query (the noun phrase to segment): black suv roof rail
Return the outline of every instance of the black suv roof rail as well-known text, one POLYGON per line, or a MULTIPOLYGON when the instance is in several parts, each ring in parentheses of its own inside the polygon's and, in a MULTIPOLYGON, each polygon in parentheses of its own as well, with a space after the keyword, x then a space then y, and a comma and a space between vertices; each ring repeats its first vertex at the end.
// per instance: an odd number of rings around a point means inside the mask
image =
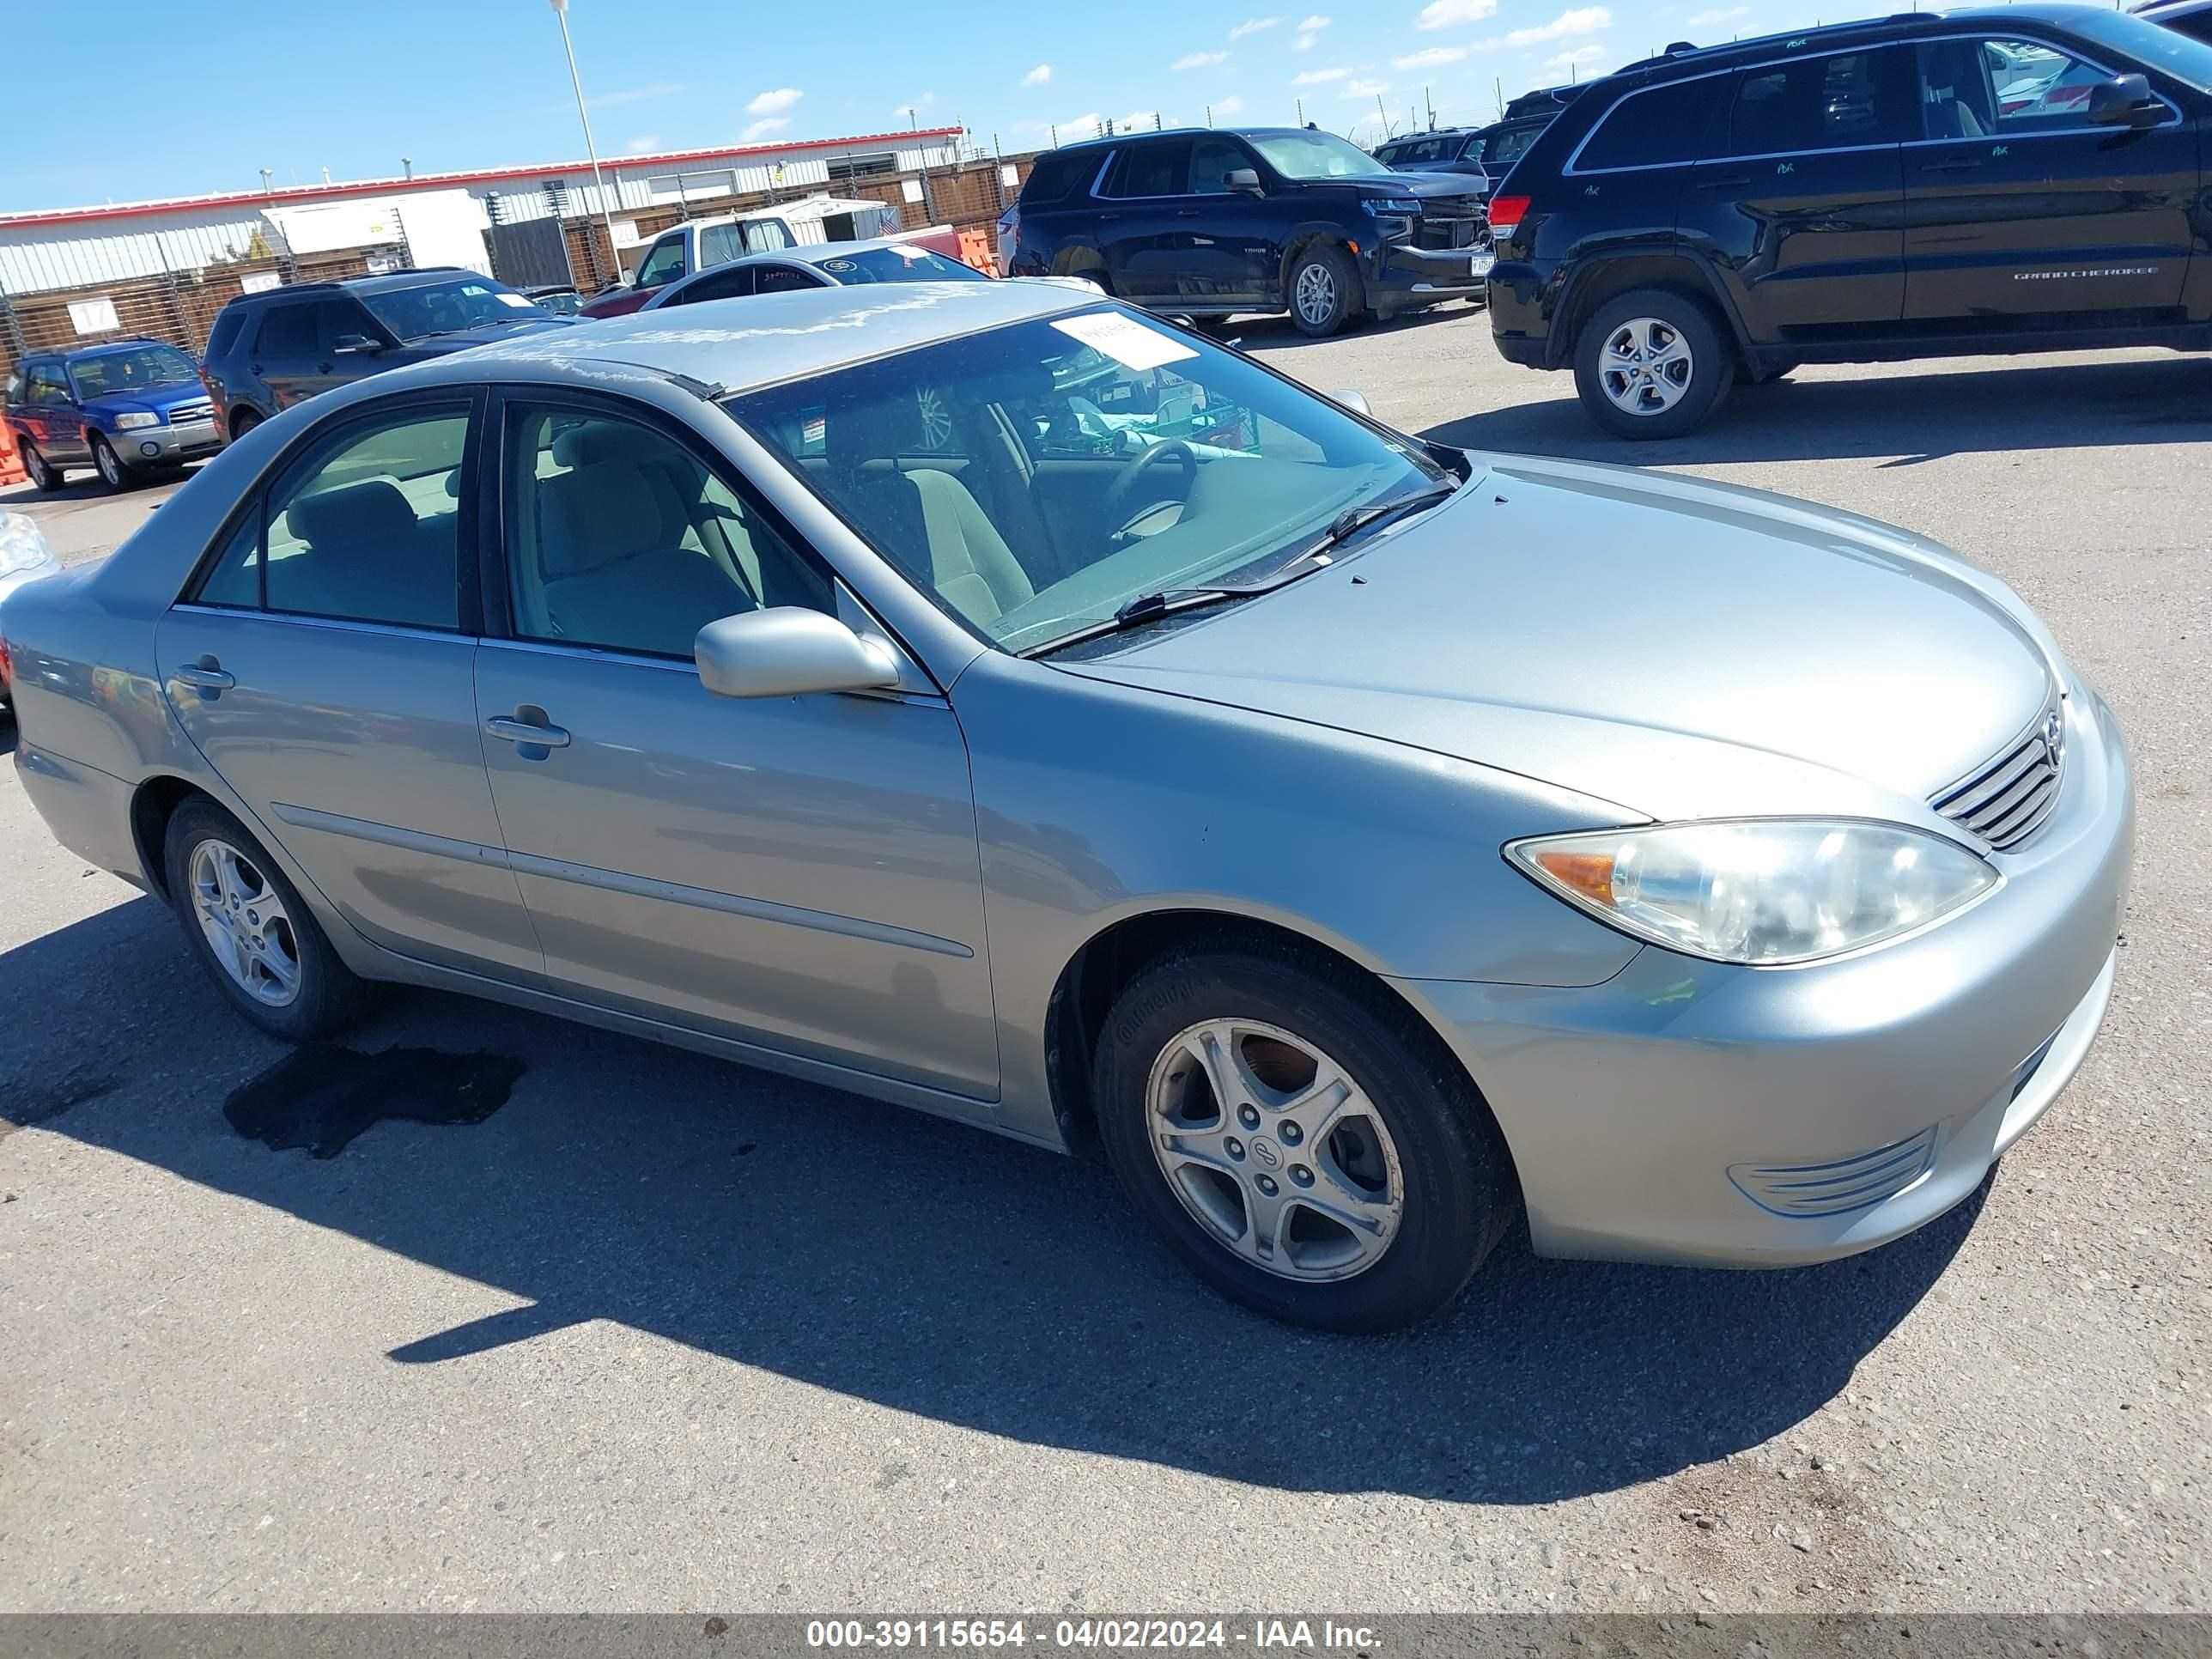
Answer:
POLYGON ((276 288, 235 295, 223 305, 222 310, 252 302, 266 301, 281 297, 296 297, 343 292, 353 283, 404 276, 483 275, 465 266, 412 266, 404 270, 380 273, 364 273, 359 276, 303 283, 283 283, 276 288))
POLYGON ((1948 21, 1942 12, 1909 12, 1770 33, 1702 47, 1684 40, 1671 44, 1661 53, 1626 65, 1615 73, 1622 76, 1696 59, 1701 61, 1726 55, 1768 52, 1777 45, 1832 41, 1887 29, 1941 27, 1948 21))

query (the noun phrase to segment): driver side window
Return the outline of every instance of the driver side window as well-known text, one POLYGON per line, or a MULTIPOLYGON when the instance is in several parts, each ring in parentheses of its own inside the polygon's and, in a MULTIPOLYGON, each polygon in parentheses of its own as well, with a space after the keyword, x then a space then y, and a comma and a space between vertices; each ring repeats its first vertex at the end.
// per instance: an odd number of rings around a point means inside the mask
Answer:
POLYGON ((516 634, 524 638, 688 659, 700 628, 725 616, 778 605, 799 605, 835 614, 834 588, 826 570, 797 549, 685 445, 647 423, 583 408, 514 404, 507 409, 505 544, 516 634))
POLYGON ((683 274, 684 249, 681 236, 674 236, 656 243, 647 252, 636 271, 635 285, 640 288, 659 286, 672 281, 683 274))

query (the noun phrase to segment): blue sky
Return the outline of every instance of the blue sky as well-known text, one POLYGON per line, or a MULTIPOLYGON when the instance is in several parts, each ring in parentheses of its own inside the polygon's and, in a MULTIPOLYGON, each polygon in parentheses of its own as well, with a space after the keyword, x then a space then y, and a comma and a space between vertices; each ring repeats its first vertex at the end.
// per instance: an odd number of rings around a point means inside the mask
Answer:
MULTIPOLYGON (((1442 121, 1490 119, 1498 81, 1507 92, 1606 70, 1680 37, 1702 42, 1891 9, 1876 0, 1683 0, 1662 6, 1559 0, 1314 0, 1272 10, 1273 0, 1130 7, 983 1, 920 8, 905 0, 734 5, 715 0, 571 0, 570 21, 602 156, 767 138, 836 136, 957 123, 1012 150, 1089 135, 1097 118, 1197 122, 1267 124, 1305 117, 1366 142, 1376 137, 1378 97, 1399 126, 1428 89, 1442 121)), ((35 144, 15 147, 0 177, 0 211, 255 187, 265 166, 280 184, 397 173, 405 155, 419 173, 580 157, 582 148, 555 19, 545 0, 398 0, 312 9, 296 0, 112 0, 89 13, 32 3, 15 8, 5 31, 11 63, 44 65, 81 99, 40 101, 35 144)))

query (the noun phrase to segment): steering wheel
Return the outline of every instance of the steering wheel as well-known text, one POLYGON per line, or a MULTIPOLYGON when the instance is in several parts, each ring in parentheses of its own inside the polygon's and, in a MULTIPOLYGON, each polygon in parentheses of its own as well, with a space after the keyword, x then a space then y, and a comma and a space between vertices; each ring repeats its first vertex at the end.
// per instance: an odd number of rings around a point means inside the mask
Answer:
POLYGON ((1106 522, 1120 524, 1111 538, 1115 540, 1128 533, 1134 523, 1162 503, 1150 502, 1140 513, 1130 514, 1127 507, 1140 483, 1153 468, 1172 462, 1180 465, 1182 472, 1181 499, 1186 500, 1196 477, 1200 460, 1188 443, 1178 440, 1146 447, 1124 465, 1109 485, 1101 502, 1101 516, 1106 522))

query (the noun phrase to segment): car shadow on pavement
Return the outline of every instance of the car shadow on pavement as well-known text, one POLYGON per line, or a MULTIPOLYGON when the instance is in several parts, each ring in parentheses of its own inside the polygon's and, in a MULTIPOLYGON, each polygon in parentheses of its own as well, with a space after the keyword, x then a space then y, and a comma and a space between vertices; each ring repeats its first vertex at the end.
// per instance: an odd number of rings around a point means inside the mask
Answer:
POLYGON ((1224 1304, 1189 1278, 1137 1224, 1103 1170, 930 1118, 681 1052, 454 997, 394 992, 349 1042, 364 1052, 413 1044, 525 1065, 508 1104, 466 1126, 380 1122, 326 1159, 243 1139, 224 1121, 222 1094, 269 1071, 286 1052, 243 1026, 195 967, 163 906, 139 897, 0 954, 0 1006, 52 1009, 0 1062, 0 1113, 512 1294, 527 1305, 447 1329, 434 1323, 429 1281, 396 1277, 390 1297, 424 1285, 423 1330, 389 1354, 400 1365, 448 1365, 497 1352, 505 1365, 545 1365, 550 1389, 574 1353, 532 1352, 531 1338, 586 1322, 611 1321, 858 1399, 1010 1437, 1294 1491, 1395 1492, 1468 1502, 1538 1504, 1652 1480, 1764 1442, 1799 1423, 1846 1386, 1856 1365, 1928 1293, 1971 1230, 1982 1195, 1920 1233, 1877 1252, 1819 1269, 1741 1274, 1536 1261, 1520 1238, 1504 1246, 1447 1318, 1406 1334, 1352 1340, 1281 1328, 1224 1304))
POLYGON ((1801 371, 1816 378, 1739 387, 1709 423, 1680 439, 1629 442, 1604 433, 1585 414, 1565 374, 1543 377, 1554 393, 1540 401, 1492 410, 1429 427, 1419 435, 1452 446, 1646 466, 1884 458, 1887 466, 1913 465, 1957 453, 2202 442, 2212 440, 2212 369, 2193 355, 2168 360, 2083 361, 1978 370, 1940 369, 1923 374, 1826 379, 1830 370, 1801 371))

